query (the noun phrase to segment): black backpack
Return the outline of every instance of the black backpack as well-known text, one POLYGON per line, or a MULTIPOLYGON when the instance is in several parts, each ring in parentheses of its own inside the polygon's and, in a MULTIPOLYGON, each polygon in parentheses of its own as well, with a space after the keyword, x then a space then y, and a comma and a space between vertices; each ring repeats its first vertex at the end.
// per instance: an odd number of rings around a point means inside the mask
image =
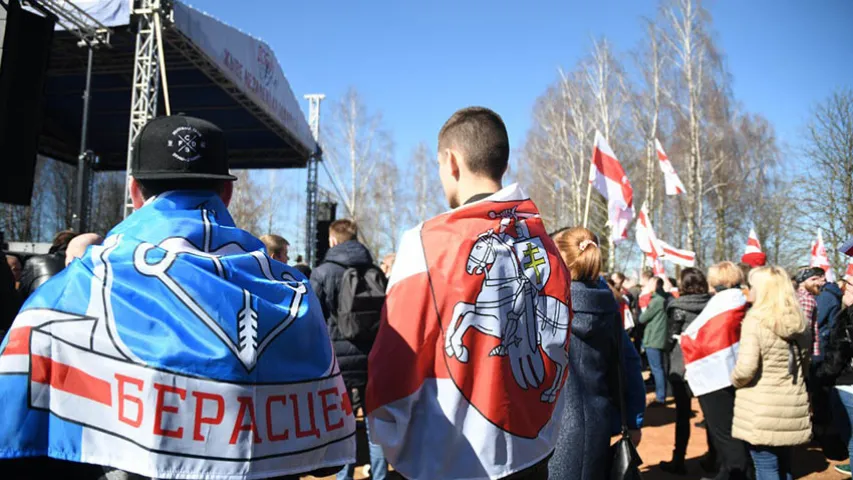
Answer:
POLYGON ((345 267, 339 285, 337 311, 335 316, 340 333, 344 339, 349 340, 372 341, 375 337, 379 327, 381 313, 385 300, 385 293, 387 285, 387 279, 382 271, 376 266, 358 267, 345 267))

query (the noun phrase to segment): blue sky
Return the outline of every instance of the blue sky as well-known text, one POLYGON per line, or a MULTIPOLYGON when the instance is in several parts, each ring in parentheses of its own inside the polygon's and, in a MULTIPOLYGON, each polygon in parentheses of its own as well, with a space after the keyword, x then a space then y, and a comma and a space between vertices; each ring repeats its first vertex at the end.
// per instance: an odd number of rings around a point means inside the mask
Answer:
MULTIPOLYGON (((405 163, 417 143, 424 140, 434 149, 437 130, 455 109, 474 104, 489 106, 499 112, 507 123, 513 148, 519 148, 529 127, 534 101, 556 77, 558 66, 570 68, 590 51, 591 39, 606 36, 625 64, 632 64, 630 53, 644 36, 642 17, 655 17, 657 1, 612 0, 590 1, 526 1, 444 0, 411 2, 383 0, 366 2, 249 0, 239 2, 220 0, 193 0, 191 4, 267 42, 275 52, 297 97, 319 91, 332 100, 354 85, 372 111, 382 111, 386 127, 393 132, 398 162, 405 163)), ((713 17, 713 27, 733 78, 734 94, 747 110, 764 114, 775 126, 780 140, 790 148, 788 158, 797 163, 796 149, 799 135, 813 105, 828 96, 835 87, 853 85, 853 1, 847 0, 721 0, 704 2, 713 17)), ((298 173, 293 181, 305 178, 298 173)))
MULTIPOLYGON (((477 103, 496 109, 506 120, 514 147, 519 147, 530 124, 533 102, 556 77, 557 66, 570 67, 589 51, 591 37, 606 36, 628 64, 630 52, 644 36, 641 16, 654 17, 658 2, 625 0, 581 1, 443 1, 402 2, 395 1, 345 2, 317 0, 311 2, 195 0, 191 4, 271 44, 297 97, 319 91, 331 98, 339 97, 349 86, 356 86, 372 110, 381 111, 396 140, 398 158, 406 159, 416 143, 425 139, 432 147, 442 122, 457 108, 477 103)), ((775 125, 781 139, 794 143, 813 103, 827 96, 834 87, 853 83, 853 0, 760 0, 738 1, 707 1, 716 33, 734 80, 734 94, 749 110, 765 114, 775 125)))

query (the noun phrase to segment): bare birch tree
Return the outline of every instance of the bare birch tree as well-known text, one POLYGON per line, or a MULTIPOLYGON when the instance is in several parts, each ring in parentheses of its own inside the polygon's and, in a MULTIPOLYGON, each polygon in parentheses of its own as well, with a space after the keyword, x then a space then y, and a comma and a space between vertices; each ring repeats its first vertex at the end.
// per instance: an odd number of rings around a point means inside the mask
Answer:
POLYGON ((642 136, 645 149, 645 159, 644 198, 649 207, 651 224, 656 224, 656 192, 660 177, 659 173, 655 142, 659 135, 661 119, 661 88, 664 57, 661 44, 661 33, 652 20, 646 20, 647 42, 644 46, 645 55, 638 56, 640 62, 643 84, 639 93, 635 95, 632 104, 632 118, 635 128, 642 136))
POLYGON ((830 258, 836 266, 841 267, 842 260, 837 248, 853 235, 853 173, 853 90, 848 88, 836 91, 820 104, 815 107, 805 131, 803 153, 808 160, 807 182, 803 189, 804 218, 811 230, 810 237, 815 237, 817 228, 823 228, 825 240, 830 258))
POLYGON ((438 175, 438 168, 436 157, 430 150, 425 142, 420 142, 413 151, 409 165, 409 171, 407 175, 410 185, 409 191, 414 192, 409 200, 408 217, 406 221, 409 227, 413 226, 434 216, 446 210, 446 202, 438 175))
POLYGON ((695 251, 701 255, 702 246, 700 233, 702 227, 704 182, 701 139, 703 70, 705 65, 706 49, 705 24, 710 16, 702 7, 699 0, 670 0, 661 10, 668 27, 662 37, 671 49, 673 59, 680 72, 680 79, 686 92, 686 102, 679 101, 675 92, 668 92, 668 96, 674 107, 686 118, 688 130, 689 158, 686 175, 688 179, 686 220, 687 226, 687 249, 695 251))
POLYGON ((98 172, 94 174, 93 185, 88 230, 104 235, 122 221, 122 212, 115 206, 124 204, 125 172, 98 172))
POLYGON ((259 193, 261 190, 261 185, 248 170, 233 172, 239 179, 234 185, 232 197, 229 207, 229 211, 237 227, 247 231, 258 237, 267 232, 263 230, 263 221, 265 212, 262 197, 259 193))

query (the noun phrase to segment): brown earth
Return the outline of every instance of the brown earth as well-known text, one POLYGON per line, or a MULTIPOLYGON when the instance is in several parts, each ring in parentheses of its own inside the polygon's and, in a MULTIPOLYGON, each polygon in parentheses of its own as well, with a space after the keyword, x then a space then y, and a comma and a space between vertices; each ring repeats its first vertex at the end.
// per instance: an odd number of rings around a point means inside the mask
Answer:
MULTIPOLYGON (((707 450, 706 433, 704 429, 694 426, 703 419, 697 399, 693 399, 694 417, 691 422, 691 435, 687 455, 688 476, 674 476, 661 471, 658 465, 661 461, 670 460, 674 443, 675 407, 671 400, 665 407, 647 409, 642 441, 637 449, 644 462, 641 468, 644 480, 697 480, 709 475, 703 472, 698 461, 707 450)), ((840 480, 844 478, 832 468, 837 462, 828 462, 815 445, 795 448, 792 462, 794 478, 813 480, 840 480)), ((356 470, 356 480, 368 479, 361 467, 356 470)), ((333 480, 335 477, 327 477, 320 480, 333 480)), ((650 394, 647 401, 651 401, 654 395, 650 394)), ((315 477, 306 477, 307 480, 315 477)))
MULTIPOLYGON (((688 445, 687 460, 688 476, 684 477, 667 474, 659 469, 658 464, 671 459, 674 442, 675 405, 670 401, 665 408, 652 408, 647 410, 642 440, 638 448, 644 463, 641 469, 645 480, 685 480, 699 479, 705 476, 712 477, 703 471, 699 464, 699 460, 707 451, 706 431, 694 425, 702 419, 701 409, 698 404, 698 400, 694 399, 693 404, 694 417, 691 422, 691 437, 688 445)), ((815 445, 804 447, 796 447, 792 461, 793 475, 795 479, 806 479, 815 480, 819 479, 838 480, 845 478, 832 468, 837 462, 829 462, 815 445)), ((654 395, 649 395, 650 402, 654 395)))

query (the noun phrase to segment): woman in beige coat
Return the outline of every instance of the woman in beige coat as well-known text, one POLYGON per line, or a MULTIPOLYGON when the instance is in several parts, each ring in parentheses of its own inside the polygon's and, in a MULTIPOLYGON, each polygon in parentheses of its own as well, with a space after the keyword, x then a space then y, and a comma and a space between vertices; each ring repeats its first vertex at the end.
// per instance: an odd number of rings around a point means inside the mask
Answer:
POLYGON ((747 442, 755 465, 757 480, 769 480, 792 479, 790 460, 792 446, 808 443, 811 435, 808 398, 803 373, 808 371, 808 340, 805 334, 806 325, 792 286, 785 271, 779 267, 769 266, 752 271, 749 277, 750 290, 748 299, 754 304, 744 319, 737 362, 732 375, 732 384, 737 387, 732 435, 747 442))

